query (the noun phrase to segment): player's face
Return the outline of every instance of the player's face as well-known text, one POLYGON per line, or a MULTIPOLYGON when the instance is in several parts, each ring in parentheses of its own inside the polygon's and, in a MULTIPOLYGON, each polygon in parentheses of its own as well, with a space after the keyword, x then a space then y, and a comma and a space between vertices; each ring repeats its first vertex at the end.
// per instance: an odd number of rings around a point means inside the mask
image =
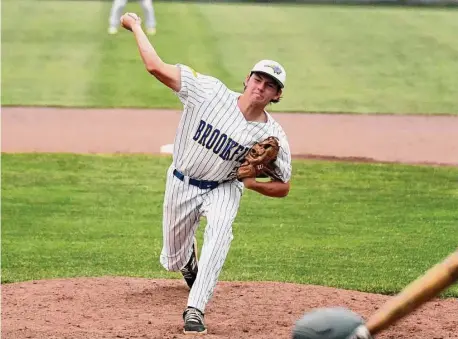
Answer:
POLYGON ((246 85, 245 93, 248 94, 252 101, 257 103, 261 105, 267 106, 272 100, 278 100, 280 97, 282 92, 277 83, 270 76, 259 73, 253 73, 252 75, 247 77, 245 85, 246 85))

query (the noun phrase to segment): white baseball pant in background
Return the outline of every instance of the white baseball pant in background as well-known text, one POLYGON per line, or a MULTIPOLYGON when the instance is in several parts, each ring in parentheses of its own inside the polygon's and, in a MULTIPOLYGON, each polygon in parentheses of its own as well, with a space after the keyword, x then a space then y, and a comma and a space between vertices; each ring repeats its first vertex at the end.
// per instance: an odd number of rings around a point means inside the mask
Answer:
MULTIPOLYGON (((110 13, 109 19, 109 23, 110 27, 115 28, 119 27, 120 23, 120 19, 123 13, 124 8, 126 5, 128 0, 114 0, 112 6, 110 13)), ((156 21, 154 9, 152 0, 139 0, 144 13, 145 19, 145 26, 149 29, 156 28, 156 21)))

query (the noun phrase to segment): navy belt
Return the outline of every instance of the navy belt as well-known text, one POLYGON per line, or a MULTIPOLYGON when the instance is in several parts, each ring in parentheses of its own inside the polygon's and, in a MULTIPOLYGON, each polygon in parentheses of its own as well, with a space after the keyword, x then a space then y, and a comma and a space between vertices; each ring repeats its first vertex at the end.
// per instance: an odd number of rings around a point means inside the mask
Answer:
MULTIPOLYGON (((189 184, 199 187, 201 189, 212 189, 216 188, 219 184, 220 183, 216 181, 196 180, 198 179, 189 178, 189 184)), ((180 180, 184 182, 185 176, 185 175, 175 169, 173 172, 174 176, 178 178, 180 180)))

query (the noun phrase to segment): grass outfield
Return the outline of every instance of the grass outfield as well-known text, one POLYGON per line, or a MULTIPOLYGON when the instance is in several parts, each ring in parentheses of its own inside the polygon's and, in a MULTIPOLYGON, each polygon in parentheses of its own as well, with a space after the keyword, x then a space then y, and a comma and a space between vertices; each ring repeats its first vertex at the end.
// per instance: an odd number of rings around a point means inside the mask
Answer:
MULTIPOLYGON (((243 80, 250 67, 261 58, 280 59, 288 71, 287 88, 281 103, 270 108, 275 111, 385 112, 390 113, 458 113, 456 94, 458 90, 458 41, 455 36, 458 29, 458 11, 451 9, 324 6, 285 6, 193 4, 158 2, 155 6, 158 22, 158 35, 151 39, 164 60, 171 63, 186 63, 201 72, 219 77, 235 90, 241 90, 243 80)), ((173 94, 145 72, 132 36, 124 30, 116 36, 109 36, 106 32, 111 1, 2 0, 2 105, 50 105, 63 106, 180 108, 180 103, 173 94)), ((138 2, 129 2, 125 10, 142 13, 138 2)))
MULTIPOLYGON (((221 280, 259 280, 282 281, 322 285, 380 293, 396 293, 455 249, 458 214, 457 168, 305 161, 295 161, 291 195, 284 199, 267 198, 250 191, 244 194, 240 211, 234 225, 234 240, 221 276, 221 280)), ((169 157, 26 154, 2 154, 2 283, 58 277, 97 276, 108 275, 159 278, 180 278, 180 274, 167 272, 160 266, 158 257, 161 249, 161 211, 166 169, 170 162, 169 157)), ((458 296, 458 285, 447 291, 447 296, 458 296)), ((202 224, 198 231, 201 240, 204 228, 202 224)))

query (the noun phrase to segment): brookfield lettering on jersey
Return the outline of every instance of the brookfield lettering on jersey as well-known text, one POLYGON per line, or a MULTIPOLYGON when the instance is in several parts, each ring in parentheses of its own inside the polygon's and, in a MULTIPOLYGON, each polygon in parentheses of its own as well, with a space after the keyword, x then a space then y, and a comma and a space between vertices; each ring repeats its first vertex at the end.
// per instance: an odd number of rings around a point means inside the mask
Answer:
POLYGON ((223 160, 243 162, 245 156, 249 149, 250 148, 239 144, 239 143, 225 133, 223 133, 218 129, 203 120, 200 120, 199 125, 193 138, 193 140, 197 142, 202 146, 214 152, 212 153, 218 154, 223 160))

